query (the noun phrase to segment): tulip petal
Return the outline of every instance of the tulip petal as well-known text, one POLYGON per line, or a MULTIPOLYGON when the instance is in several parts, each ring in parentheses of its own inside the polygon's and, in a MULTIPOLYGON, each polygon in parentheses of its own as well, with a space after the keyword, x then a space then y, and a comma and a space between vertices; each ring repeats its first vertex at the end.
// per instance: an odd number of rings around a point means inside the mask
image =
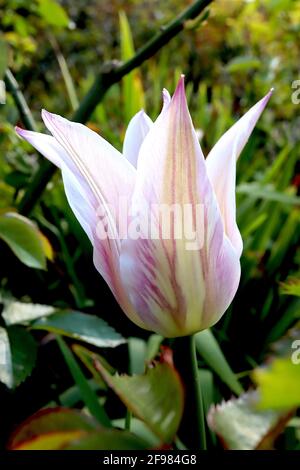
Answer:
POLYGON ((170 102, 171 101, 171 97, 169 91, 165 88, 164 88, 162 93, 163 101, 163 106, 166 107, 167 107, 167 106, 170 102))
POLYGON ((54 137, 49 135, 31 131, 28 131, 16 126, 15 129, 18 134, 27 141, 34 147, 43 155, 47 154, 47 159, 51 161, 54 165, 60 168, 61 166, 61 160, 60 153, 64 151, 57 142, 54 137))
MULTIPOLYGON (((70 155, 54 137, 17 128, 16 130, 18 134, 30 143, 47 158, 61 168, 63 181, 66 194, 69 203, 76 217, 92 243, 94 252, 93 257, 95 266, 110 287, 117 300, 125 312, 131 312, 132 308, 129 302, 120 280, 119 265, 119 240, 114 238, 114 233, 116 230, 116 222, 114 216, 114 211, 110 212, 110 206, 103 206, 99 200, 96 193, 83 176, 70 155), (112 238, 99 236, 100 233, 104 234, 105 230, 112 238)), ((119 182, 119 187, 121 187, 122 182, 119 182)), ((109 198, 108 193, 104 197, 109 198)), ((134 321, 138 324, 138 318, 134 321)), ((104 179, 105 174, 101 173, 104 179)), ((132 315, 134 318, 134 311, 132 315)))
POLYGON ((166 103, 161 114, 152 127, 141 146, 138 163, 136 184, 132 199, 130 227, 136 223, 141 236, 135 240, 130 237, 122 241, 120 263, 122 280, 125 286, 132 304, 148 328, 169 337, 187 335, 208 327, 222 315, 234 296, 238 285, 240 274, 239 260, 231 244, 224 234, 223 225, 217 202, 207 175, 205 162, 188 110, 185 96, 183 78, 181 78, 171 102, 166 103), (178 206, 183 212, 185 207, 192 208, 191 224, 188 228, 194 232, 200 245, 191 248, 189 236, 184 232, 179 237, 175 233, 179 226, 175 214, 170 211, 170 237, 165 237, 162 230, 162 219, 159 213, 162 207, 174 208, 178 206), (145 214, 149 214, 155 226, 155 238, 148 233, 144 222, 145 214), (203 215, 198 224, 197 216, 202 211, 203 215))
POLYGON ((128 161, 136 168, 140 147, 145 137, 153 124, 152 120, 149 117, 142 109, 130 121, 125 135, 123 147, 123 154, 128 161))
POLYGON ((120 197, 130 200, 135 181, 135 169, 119 152, 104 139, 84 125, 72 122, 62 117, 43 110, 42 117, 47 128, 68 154, 73 164, 81 175, 88 183, 97 200, 104 205, 111 204, 118 214, 120 197))
POLYGON ((272 89, 268 94, 255 105, 236 123, 222 136, 213 148, 206 159, 206 164, 208 175, 215 192, 221 212, 226 233, 240 257, 242 251, 243 245, 240 233, 236 223, 235 185, 236 179, 236 161, 247 142, 272 93, 272 89))

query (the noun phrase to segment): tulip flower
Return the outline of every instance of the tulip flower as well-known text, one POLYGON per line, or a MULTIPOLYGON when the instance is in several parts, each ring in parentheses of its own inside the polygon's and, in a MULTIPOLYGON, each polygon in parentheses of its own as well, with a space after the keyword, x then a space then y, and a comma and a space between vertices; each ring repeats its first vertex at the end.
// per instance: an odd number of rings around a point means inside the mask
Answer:
POLYGON ((236 223, 235 188, 236 162, 269 98, 271 91, 253 107, 221 137, 205 159, 201 150, 188 109, 184 87, 184 78, 181 77, 172 99, 167 91, 163 92, 164 104, 161 113, 154 124, 143 110, 133 117, 126 132, 122 154, 101 137, 84 125, 69 121, 59 116, 43 110, 42 118, 51 135, 36 133, 17 128, 17 132, 47 158, 61 169, 66 196, 75 215, 92 243, 94 264, 109 286, 122 309, 133 322, 143 328, 170 337, 189 335, 212 326, 220 319, 232 301, 237 290, 240 278, 240 258, 242 251, 242 239, 236 223), (170 238, 163 236, 158 209, 162 207, 190 207, 189 222, 200 244, 192 249, 188 249, 189 236, 176 237, 178 221, 172 213, 170 217, 170 238), (150 214, 156 230, 155 236, 149 237, 141 230, 140 236, 120 237, 118 229, 125 222, 128 226, 137 219, 141 221, 144 213, 150 214), (126 215, 117 209, 121 200, 128 205, 130 211, 126 215), (99 228, 106 232, 107 237, 99 236, 99 228), (196 222, 201 211, 200 224, 196 222))

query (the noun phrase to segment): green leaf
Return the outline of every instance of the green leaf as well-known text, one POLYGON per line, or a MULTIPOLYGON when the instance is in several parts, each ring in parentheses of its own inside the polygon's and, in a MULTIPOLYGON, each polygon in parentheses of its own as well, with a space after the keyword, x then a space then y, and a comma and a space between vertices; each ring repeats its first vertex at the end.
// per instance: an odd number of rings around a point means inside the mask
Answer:
POLYGON ((227 64, 226 68, 230 73, 243 72, 247 72, 254 69, 255 70, 261 67, 261 61, 254 57, 241 56, 233 59, 227 64))
POLYGON ((290 278, 285 282, 280 284, 280 293, 283 294, 287 295, 291 295, 295 296, 300 297, 300 279, 298 278, 290 278))
POLYGON ((22 327, 10 327, 6 330, 0 327, 0 382, 4 383, 8 388, 12 388, 16 387, 22 383, 32 371, 36 361, 37 350, 37 346, 31 334, 22 327))
POLYGON ((94 391, 90 386, 86 378, 82 372, 74 356, 71 351, 61 337, 57 336, 57 341, 74 381, 78 386, 80 390, 83 400, 91 413, 100 423, 106 427, 111 427, 111 423, 104 409, 100 403, 97 395, 94 391))
POLYGON ((146 349, 146 345, 145 341, 139 338, 131 337, 128 340, 129 362, 129 370, 130 374, 143 374, 145 370, 146 349))
POLYGON ((102 388, 107 388, 106 384, 101 377, 96 369, 95 370, 94 361, 96 360, 102 363, 105 368, 111 373, 115 372, 113 368, 109 365, 105 359, 101 356, 92 351, 89 350, 83 346, 78 344, 72 345, 72 349, 92 375, 96 383, 102 388))
POLYGON ((8 299, 3 300, 4 307, 2 312, 2 316, 7 326, 18 324, 27 324, 32 321, 45 316, 52 315, 56 310, 54 307, 46 305, 26 303, 15 301, 8 299))
MULTIPOLYGON (((82 400, 81 392, 80 391, 79 387, 75 384, 69 388, 59 395, 58 403, 62 406, 65 407, 76 407, 82 400)), ((99 387, 98 383, 97 383, 92 379, 87 380, 87 381, 91 389, 96 392, 101 389, 104 389, 101 387, 99 387)), ((105 384, 105 388, 106 390, 106 386, 105 384)))
POLYGON ((19 426, 13 435, 9 443, 9 449, 14 450, 19 450, 58 449, 67 444, 70 440, 100 428, 97 422, 92 418, 76 410, 59 407, 44 409, 36 413, 19 426))
POLYGON ((234 393, 238 395, 243 392, 242 386, 241 386, 234 373, 230 367, 225 357, 220 348, 218 343, 210 330, 205 330, 195 335, 196 347, 197 351, 203 358, 209 367, 211 367, 214 371, 220 378, 234 393))
POLYGON ((203 398, 203 403, 205 415, 207 415, 207 413, 209 409, 214 402, 213 395, 213 375, 211 371, 204 369, 199 369, 199 381, 203 398))
POLYGON ((15 213, 7 213, 0 216, 0 238, 6 242, 14 253, 23 263, 29 267, 40 269, 46 269, 46 256, 38 229, 27 218, 15 213))
POLYGON ((255 408, 256 402, 256 395, 254 392, 245 394, 237 399, 233 399, 211 408, 208 415, 208 422, 210 427, 218 436, 226 449, 237 450, 270 449, 276 437, 280 434, 290 417, 290 415, 268 410, 263 411, 259 411, 255 408))
MULTIPOLYGON (((103 430, 99 432, 90 433, 84 436, 80 437, 67 445, 64 449, 67 450, 144 450, 149 448, 146 442, 145 442, 139 437, 135 436, 135 435, 125 431, 120 431, 115 429, 113 430, 103 430)), ((108 459, 110 457, 105 457, 108 459)))
POLYGON ((7 329, 10 344, 12 360, 13 382, 14 387, 16 387, 22 383, 31 373, 34 367, 36 362, 37 352, 37 344, 32 336, 25 328, 14 326, 7 329))
POLYGON ((272 361, 269 367, 259 368, 253 372, 253 378, 259 387, 259 400, 258 405, 260 409, 272 408, 273 409, 289 409, 300 406, 300 340, 295 340, 294 349, 292 342, 291 357, 277 358, 272 361))
POLYGON ((271 185, 262 186, 257 183, 242 183, 237 186, 236 191, 239 194, 245 194, 252 198, 257 199, 270 200, 268 201, 279 202, 284 204, 293 205, 300 205, 300 197, 292 194, 282 193, 284 192, 276 191, 271 185))
POLYGON ((54 0, 38 0, 39 5, 38 6, 38 12, 48 25, 56 27, 67 27, 70 21, 67 14, 64 9, 59 3, 54 0))
POLYGON ((145 358, 147 362, 149 362, 153 360, 158 354, 160 349, 161 344, 164 338, 162 336, 155 334, 151 334, 148 339, 147 346, 146 356, 145 358))
MULTIPOLYGON (((203 400, 204 415, 207 416, 208 413, 210 408, 214 403, 214 394, 213 375, 211 371, 204 369, 199 369, 199 381, 201 389, 203 400)), ((216 443, 216 438, 213 432, 210 431, 210 436, 215 446, 216 443)))
POLYGON ((13 388, 13 371, 11 351, 9 339, 7 332, 4 328, 0 327, 0 382, 4 383, 8 388, 13 388))
POLYGON ((112 429, 106 429, 101 427, 92 417, 88 416, 81 412, 65 408, 58 407, 45 409, 38 412, 25 421, 14 433, 10 441, 8 446, 10 450, 77 450, 81 449, 86 450, 137 450, 149 448, 148 444, 140 438, 130 433, 112 429))
POLYGON ((171 442, 177 431, 182 416, 184 403, 183 388, 180 378, 172 365, 166 362, 156 363, 155 366, 147 369, 145 375, 136 375, 131 377, 126 375, 119 376, 118 374, 113 376, 107 372, 101 363, 95 360, 95 365, 110 388, 112 388, 122 401, 135 416, 145 422, 155 435, 159 437, 163 442, 171 442))
MULTIPOLYGON (((4 39, 0 37, 0 80, 2 80, 4 76, 7 66, 8 56, 7 45, 4 39)), ((1 100, 0 103, 1 105, 1 100)))
MULTIPOLYGON (((123 79, 124 112, 125 123, 127 124, 134 115, 144 107, 144 95, 141 78, 139 71, 136 69, 126 75, 123 79)), ((135 53, 135 51, 130 26, 124 11, 120 11, 119 15, 121 42, 121 60, 125 62, 131 58, 135 53)))
MULTIPOLYGON (((147 448, 159 448, 161 443, 159 438, 148 428, 144 422, 136 418, 131 417, 130 424, 130 429, 132 433, 141 438, 148 444, 147 448)), ((120 419, 113 420, 113 424, 115 427, 122 428, 124 425, 124 418, 120 419)))
POLYGON ((125 343, 125 339, 104 321, 96 316, 75 311, 68 311, 64 312, 58 312, 46 317, 38 319, 30 327, 34 329, 44 330, 65 336, 91 344, 100 347, 115 347, 121 344, 125 343))

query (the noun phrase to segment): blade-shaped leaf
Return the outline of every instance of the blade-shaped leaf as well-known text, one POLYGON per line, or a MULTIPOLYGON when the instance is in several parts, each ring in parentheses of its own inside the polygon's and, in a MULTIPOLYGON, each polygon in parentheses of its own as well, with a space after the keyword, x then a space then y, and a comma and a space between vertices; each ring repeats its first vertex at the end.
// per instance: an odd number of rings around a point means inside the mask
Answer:
POLYGON ((115 347, 121 344, 125 343, 125 339, 103 320, 93 315, 83 313, 75 311, 68 311, 64 312, 57 312, 50 316, 38 319, 30 326, 34 329, 44 330, 48 331, 92 344, 99 347, 115 347))
POLYGON ((74 344, 72 349, 92 375, 96 383, 102 388, 107 388, 106 384, 95 368, 94 364, 95 358, 102 363, 106 370, 110 372, 110 373, 114 373, 115 371, 107 362, 103 357, 98 354, 94 352, 89 350, 83 346, 78 344, 74 344))
POLYGON ((236 192, 239 194, 245 194, 252 198, 257 199, 270 200, 268 201, 278 202, 289 205, 295 205, 299 206, 300 202, 300 197, 295 195, 277 191, 271 186, 262 186, 255 182, 253 183, 242 183, 236 187, 236 192))
MULTIPOLYGON (((148 444, 148 448, 153 448, 158 449, 161 443, 160 439, 148 428, 144 422, 134 417, 131 417, 130 424, 130 431, 144 440, 148 444)), ((115 427, 122 428, 124 425, 124 419, 123 418, 112 421, 115 427)))
MULTIPOLYGON (((8 54, 7 45, 4 39, 0 36, 0 80, 2 80, 4 76, 5 71, 7 67, 8 58, 8 54)), ((0 104, 2 104, 1 101, 0 99, 0 104)))
POLYGON ((196 347, 198 353, 202 356, 205 361, 214 371, 221 379, 234 393, 238 395, 244 391, 232 370, 229 365, 221 349, 211 330, 205 330, 195 335, 196 347))
POLYGON ((108 385, 112 388, 122 401, 134 415, 146 423, 149 428, 164 442, 171 442, 177 431, 183 412, 184 398, 183 387, 179 376, 173 366, 168 362, 155 363, 154 367, 149 367, 144 375, 126 376, 128 375, 110 375, 101 363, 95 360, 95 365, 108 385))
POLYGON ((130 374, 143 374, 145 370, 146 350, 146 342, 140 338, 130 337, 128 340, 129 362, 129 370, 130 374))
MULTIPOLYGON (((144 107, 144 94, 139 71, 136 69, 126 75, 123 79, 124 106, 125 122, 128 123, 133 116, 144 107)), ((121 40, 121 58, 124 62, 132 57, 135 52, 130 26, 124 11, 120 11, 119 15, 121 40)))
POLYGON ((99 422, 106 427, 111 427, 111 422, 100 402, 97 395, 91 387, 88 382, 76 360, 73 354, 61 337, 57 336, 57 341, 74 381, 78 386, 81 393, 82 398, 90 412, 99 422))
POLYGON ((160 347, 163 340, 162 336, 155 334, 151 334, 153 335, 150 335, 147 342, 146 361, 150 362, 151 361, 159 354, 160 347))

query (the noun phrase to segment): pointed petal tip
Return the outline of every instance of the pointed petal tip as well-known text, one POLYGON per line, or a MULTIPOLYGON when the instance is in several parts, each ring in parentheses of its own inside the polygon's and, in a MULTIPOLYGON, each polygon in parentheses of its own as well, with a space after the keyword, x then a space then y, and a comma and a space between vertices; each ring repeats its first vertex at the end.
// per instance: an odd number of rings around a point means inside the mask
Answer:
POLYGON ((48 118, 50 119, 52 115, 52 114, 45 109, 43 108, 41 111, 41 115, 43 119, 46 118, 46 119, 48 118))
POLYGON ((273 86, 266 95, 262 98, 261 102, 265 105, 267 104, 273 93, 275 89, 274 88, 273 86))
POLYGON ((162 93, 163 106, 166 110, 166 108, 169 104, 171 101, 171 97, 169 91, 165 88, 163 88, 162 93))
POLYGON ((50 112, 45 109, 42 109, 41 111, 41 115, 44 122, 46 123, 46 121, 54 122, 56 120, 60 118, 61 119, 62 119, 61 116, 55 114, 50 112))
POLYGON ((165 88, 163 88, 162 93, 163 100, 168 99, 170 96, 169 91, 165 88))
POLYGON ((15 126, 15 130, 18 135, 22 136, 25 130, 19 127, 20 126, 15 126))
POLYGON ((184 102, 186 102, 185 87, 185 77, 182 73, 177 84, 177 86, 173 96, 172 99, 173 102, 178 100, 184 102))
POLYGON ((35 132, 28 130, 22 128, 18 126, 15 126, 15 132, 21 137, 25 139, 29 138, 27 137, 29 136, 35 132))
POLYGON ((43 109, 41 111, 41 115, 42 119, 46 125, 46 121, 51 119, 51 115, 47 110, 43 109))
POLYGON ((177 85, 177 88, 184 89, 185 85, 185 75, 183 74, 181 74, 177 85))

